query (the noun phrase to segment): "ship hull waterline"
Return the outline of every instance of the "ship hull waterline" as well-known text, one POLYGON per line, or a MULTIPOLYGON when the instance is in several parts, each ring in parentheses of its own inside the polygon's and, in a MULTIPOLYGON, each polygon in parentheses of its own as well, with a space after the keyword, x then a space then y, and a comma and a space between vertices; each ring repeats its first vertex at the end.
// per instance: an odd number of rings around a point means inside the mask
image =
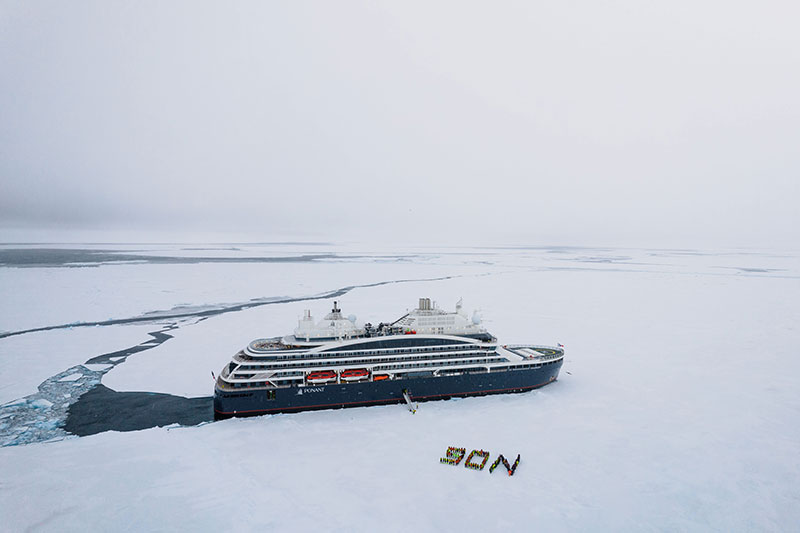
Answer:
POLYGON ((559 360, 537 368, 492 372, 473 373, 447 376, 436 376, 352 383, 311 385, 296 387, 261 389, 225 389, 215 388, 214 403, 214 415, 217 420, 229 418, 325 409, 333 409, 390 404, 404 402, 403 391, 407 390, 414 401, 425 401, 494 394, 525 392, 544 386, 556 380, 563 361, 559 360))

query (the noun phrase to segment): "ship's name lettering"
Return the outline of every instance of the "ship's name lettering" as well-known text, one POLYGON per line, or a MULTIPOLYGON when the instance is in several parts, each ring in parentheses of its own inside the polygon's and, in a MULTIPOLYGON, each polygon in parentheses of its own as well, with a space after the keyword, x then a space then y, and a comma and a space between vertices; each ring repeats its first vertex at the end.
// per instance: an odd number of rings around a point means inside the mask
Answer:
POLYGON ((311 387, 307 387, 304 389, 304 393, 311 393, 322 392, 324 391, 324 387, 315 387, 317 388, 311 387))

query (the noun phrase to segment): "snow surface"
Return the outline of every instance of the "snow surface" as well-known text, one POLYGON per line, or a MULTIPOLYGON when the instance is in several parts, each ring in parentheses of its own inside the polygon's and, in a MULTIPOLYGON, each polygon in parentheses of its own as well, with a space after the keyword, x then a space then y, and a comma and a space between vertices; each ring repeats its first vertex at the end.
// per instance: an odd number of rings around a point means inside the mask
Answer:
MULTIPOLYGON (((299 297, 382 281, 404 281, 353 289, 338 298, 345 313, 373 323, 397 317, 424 295, 449 308, 462 296, 467 310, 479 306, 489 330, 503 342, 565 343, 568 355, 557 382, 532 393, 421 403, 415 416, 400 405, 302 413, 86 437, 0 448, 0 513, 8 530, 220 530, 474 531, 502 529, 788 531, 800 524, 800 303, 800 259, 789 252, 544 249, 408 251, 404 262, 347 248, 338 253, 362 257, 313 263, 119 265, 80 269, 4 269, 0 279, 12 296, 0 305, 0 317, 14 316, 7 302, 22 302, 33 281, 17 286, 4 280, 8 270, 43 275, 37 287, 53 295, 53 314, 39 315, 29 307, 16 318, 14 328, 108 317, 122 318, 184 304, 201 307, 273 296, 299 297), (476 448, 522 460, 515 476, 439 464, 450 445, 476 448), (82 269, 93 271, 77 291, 67 283, 82 269), (85 306, 77 294, 91 294, 93 285, 99 295, 85 306), (126 286, 118 268, 139 282, 126 286), (449 275, 457 277, 435 281, 412 281, 449 275)), ((165 343, 126 358, 102 376, 103 384, 115 390, 163 392, 190 397, 212 394, 211 371, 217 372, 251 338, 289 333, 305 307, 319 317, 331 307, 328 299, 272 304, 180 323, 165 343)), ((159 324, 63 329, 0 339, 0 386, 7 398, 30 393, 31 383, 7 393, 25 373, 27 358, 48 377, 86 362, 90 357, 142 343, 159 324), (66 347, 45 371, 43 355, 53 343, 66 347)))

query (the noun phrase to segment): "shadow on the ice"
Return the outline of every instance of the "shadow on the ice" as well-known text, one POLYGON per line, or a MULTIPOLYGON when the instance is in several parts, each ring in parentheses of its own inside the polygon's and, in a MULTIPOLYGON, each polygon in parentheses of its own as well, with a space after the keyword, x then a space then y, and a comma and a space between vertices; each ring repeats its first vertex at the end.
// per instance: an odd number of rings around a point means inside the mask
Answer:
POLYGON ((142 392, 118 392, 99 384, 81 396, 78 401, 70 406, 64 430, 80 437, 110 431, 132 431, 175 424, 190 426, 213 421, 213 397, 187 398, 166 394, 142 392))

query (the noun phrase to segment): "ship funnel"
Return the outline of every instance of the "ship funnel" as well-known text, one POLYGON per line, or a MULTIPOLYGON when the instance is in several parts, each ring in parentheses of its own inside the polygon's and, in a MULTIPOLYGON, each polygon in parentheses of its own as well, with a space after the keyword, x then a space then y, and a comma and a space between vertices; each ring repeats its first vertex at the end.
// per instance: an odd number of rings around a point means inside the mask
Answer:
POLYGON ((421 310, 431 310, 431 300, 428 298, 420 298, 419 301, 419 305, 418 309, 421 310))

